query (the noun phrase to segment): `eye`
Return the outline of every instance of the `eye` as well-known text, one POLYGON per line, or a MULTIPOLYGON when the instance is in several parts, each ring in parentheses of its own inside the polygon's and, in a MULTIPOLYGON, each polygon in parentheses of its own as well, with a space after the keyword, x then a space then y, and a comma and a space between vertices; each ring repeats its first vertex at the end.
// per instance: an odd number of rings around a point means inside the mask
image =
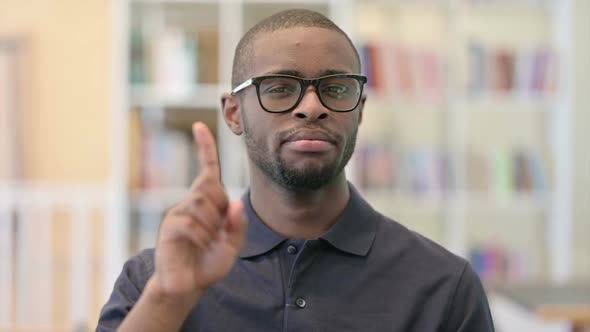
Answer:
POLYGON ((271 86, 266 88, 265 91, 265 93, 275 94, 278 93, 290 93, 294 91, 294 90, 293 86, 287 85, 274 85, 276 86, 271 86))
POLYGON ((285 78, 267 78, 261 82, 260 87, 261 94, 266 95, 270 97, 285 97, 293 95, 298 93, 299 83, 291 79, 285 78))
POLYGON ((348 87, 343 85, 334 84, 330 84, 332 85, 325 86, 321 93, 323 93, 330 97, 340 99, 345 97, 348 93, 348 87))
POLYGON ((347 91, 347 87, 339 85, 330 85, 332 86, 328 86, 327 89, 329 92, 340 93, 346 93, 347 91))

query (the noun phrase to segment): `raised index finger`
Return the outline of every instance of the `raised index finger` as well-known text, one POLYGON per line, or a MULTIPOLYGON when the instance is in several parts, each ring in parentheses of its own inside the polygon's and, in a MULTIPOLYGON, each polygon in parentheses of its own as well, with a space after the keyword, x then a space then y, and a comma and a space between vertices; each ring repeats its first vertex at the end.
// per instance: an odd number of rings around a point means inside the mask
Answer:
POLYGON ((194 137, 199 149, 199 153, 200 175, 218 180, 220 180, 220 169, 215 140, 209 128, 203 123, 198 122, 194 123, 192 128, 194 137))

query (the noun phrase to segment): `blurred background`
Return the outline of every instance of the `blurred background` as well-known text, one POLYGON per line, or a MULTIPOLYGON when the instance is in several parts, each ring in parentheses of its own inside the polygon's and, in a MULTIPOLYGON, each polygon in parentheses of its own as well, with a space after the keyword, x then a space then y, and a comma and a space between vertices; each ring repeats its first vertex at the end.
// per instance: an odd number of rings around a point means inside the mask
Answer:
POLYGON ((490 296, 498 332, 581 331, 590 324, 590 21, 590 1, 584 0, 173 0, 0 0, 0 331, 93 331, 98 315, 126 258, 154 244, 163 210, 180 200, 198 169, 190 129, 192 121, 205 121, 218 137, 224 183, 232 197, 238 197, 248 184, 245 153, 240 139, 226 129, 219 114, 220 94, 230 90, 230 74, 234 48, 242 34, 263 17, 287 8, 309 8, 328 15, 349 34, 361 53, 364 73, 369 76, 368 98, 356 152, 347 169, 348 177, 378 210, 468 259, 480 275, 490 296))

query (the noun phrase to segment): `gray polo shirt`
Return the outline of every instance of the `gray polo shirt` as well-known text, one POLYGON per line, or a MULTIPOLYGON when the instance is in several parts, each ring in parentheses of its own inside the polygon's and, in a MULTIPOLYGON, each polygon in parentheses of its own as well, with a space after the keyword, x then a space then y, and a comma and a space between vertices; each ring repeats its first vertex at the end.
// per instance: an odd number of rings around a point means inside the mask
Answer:
MULTIPOLYGON (((244 248, 229 274, 206 292, 184 322, 182 331, 363 331, 415 331, 419 332, 442 331, 488 332, 494 330, 487 299, 479 279, 467 262, 434 243, 377 212, 351 187, 351 198, 345 210, 330 230, 317 240, 286 239, 273 232, 257 216, 252 208, 248 193, 243 197, 249 222, 244 248)), ((127 261, 115 284, 111 297, 101 311, 97 331, 114 331, 137 301, 154 269, 154 250, 148 249, 127 261)))

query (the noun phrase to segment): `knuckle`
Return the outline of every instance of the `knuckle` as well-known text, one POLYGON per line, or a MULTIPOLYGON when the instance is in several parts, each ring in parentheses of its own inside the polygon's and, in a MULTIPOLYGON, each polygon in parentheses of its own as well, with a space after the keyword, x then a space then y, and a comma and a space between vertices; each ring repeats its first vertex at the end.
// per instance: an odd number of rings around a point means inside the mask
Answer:
POLYGON ((226 192, 222 192, 220 202, 219 202, 221 210, 225 211, 228 208, 229 204, 229 199, 225 193, 226 192))
POLYGON ((190 230, 191 230, 195 229, 196 223, 189 217, 181 217, 183 218, 179 218, 178 222, 180 227, 190 230))
POLYGON ((197 194, 193 194, 190 198, 190 203, 195 206, 198 207, 202 207, 207 204, 207 199, 205 195, 201 193, 195 193, 197 194))
POLYGON ((200 181, 199 181, 202 186, 204 186, 208 187, 216 185, 219 181, 214 177, 210 175, 206 174, 204 174, 200 179, 200 181))
POLYGON ((201 207, 209 203, 213 204, 216 208, 225 209, 229 203, 229 199, 222 184, 218 180, 209 177, 198 180, 198 184, 191 199, 191 203, 196 206, 201 207))
POLYGON ((164 213, 164 219, 166 219, 172 216, 174 216, 178 214, 182 209, 182 203, 179 203, 167 209, 164 213))
POLYGON ((173 219, 187 215, 186 210, 187 209, 178 208, 177 209, 171 210, 167 213, 164 219, 164 223, 169 222, 170 219, 173 219))
POLYGON ((196 188, 198 188, 203 186, 203 180, 204 176, 201 174, 200 174, 194 179, 193 183, 193 187, 196 188))
POLYGON ((205 161, 204 166, 208 168, 215 168, 219 166, 219 163, 214 159, 210 159, 205 161))
POLYGON ((195 179, 192 186, 194 191, 205 190, 210 187, 215 185, 220 181, 214 177, 206 173, 202 173, 195 179))
POLYGON ((225 208, 229 201, 223 185, 218 181, 210 187, 209 188, 209 192, 216 206, 221 208, 225 208))
POLYGON ((180 215, 187 215, 188 211, 188 207, 187 200, 185 197, 184 199, 170 207, 166 210, 164 212, 164 218, 167 218, 180 215))

